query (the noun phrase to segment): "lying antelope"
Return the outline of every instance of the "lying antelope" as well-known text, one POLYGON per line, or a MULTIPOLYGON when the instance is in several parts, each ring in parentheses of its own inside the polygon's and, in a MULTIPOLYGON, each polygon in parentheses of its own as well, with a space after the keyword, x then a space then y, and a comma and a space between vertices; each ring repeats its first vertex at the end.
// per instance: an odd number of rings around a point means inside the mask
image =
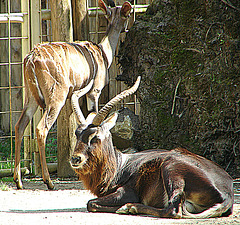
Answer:
POLYGON ((15 127, 15 161, 14 180, 17 184, 17 188, 22 189, 22 184, 20 174, 20 153, 21 141, 26 127, 39 106, 45 110, 43 115, 36 129, 36 132, 42 168, 42 172, 43 180, 47 185, 50 190, 54 188, 48 172, 45 155, 45 143, 48 132, 56 120, 60 111, 64 105, 67 98, 71 98, 72 107, 77 116, 78 122, 82 124, 85 120, 78 103, 79 97, 86 93, 89 111, 98 111, 98 100, 104 86, 108 83, 107 70, 111 65, 118 41, 121 32, 125 26, 132 7, 130 3, 126 2, 120 7, 108 8, 102 0, 99 0, 99 6, 105 15, 109 22, 107 31, 101 42, 98 45, 88 41, 82 42, 67 43, 61 42, 45 43, 35 46, 31 52, 24 58, 25 101, 24 108, 20 117, 15 127), (86 86, 89 82, 91 84, 86 86))
POLYGON ((117 113, 112 114, 109 118, 105 119, 107 114, 114 104, 136 90, 139 84, 139 79, 136 84, 131 88, 123 93, 115 97, 96 114, 89 114, 84 125, 80 125, 76 131, 77 143, 71 159, 71 164, 73 168, 83 182, 86 188, 99 198, 97 198, 89 201, 87 205, 88 212, 109 212, 137 214, 145 214, 158 217, 177 218, 205 218, 223 216, 227 216, 231 214, 233 209, 233 182, 231 177, 222 169, 216 164, 202 157, 181 148, 174 149, 170 151, 157 149, 155 150, 149 150, 133 154, 123 154, 114 148, 111 135, 110 130, 115 124, 117 119, 117 113))

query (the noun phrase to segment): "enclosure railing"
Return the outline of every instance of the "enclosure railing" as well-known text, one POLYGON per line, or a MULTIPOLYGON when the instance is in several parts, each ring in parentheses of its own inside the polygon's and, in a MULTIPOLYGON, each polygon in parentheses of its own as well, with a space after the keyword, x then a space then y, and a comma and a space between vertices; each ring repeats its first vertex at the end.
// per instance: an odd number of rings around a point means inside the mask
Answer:
POLYGON ((20 100, 20 108, 16 107, 17 103, 16 94, 23 90, 24 85, 23 85, 21 77, 22 67, 22 61, 21 57, 16 56, 17 54, 22 55, 26 54, 29 50, 29 31, 28 27, 29 23, 29 7, 28 2, 23 1, 21 5, 19 5, 22 13, 14 12, 13 2, 9 0, 1 3, 0 22, 1 30, 0 43, 1 47, 0 66, 1 77, 0 78, 0 93, 1 103, 0 107, 1 125, 0 146, 1 152, 0 159, 0 169, 5 167, 3 163, 11 165, 9 166, 11 173, 13 169, 13 152, 14 124, 16 115, 20 113, 22 108, 22 98, 18 96, 20 100), (18 49, 16 45, 12 44, 17 41, 21 41, 21 47, 18 49), (21 32, 15 32, 16 24, 19 25, 21 32), (21 68, 16 79, 14 76, 20 67, 21 68), (8 95, 8 100, 4 105, 4 96, 6 99, 6 95, 8 95), (2 130, 5 129, 5 132, 2 130))

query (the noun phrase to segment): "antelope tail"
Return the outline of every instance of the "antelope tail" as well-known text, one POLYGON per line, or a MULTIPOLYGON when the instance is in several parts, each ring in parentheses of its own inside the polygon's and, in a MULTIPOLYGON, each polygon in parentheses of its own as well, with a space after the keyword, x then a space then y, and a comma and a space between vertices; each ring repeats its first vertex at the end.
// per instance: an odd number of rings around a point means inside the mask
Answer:
MULTIPOLYGON (((183 208, 183 213, 182 218, 197 219, 206 218, 210 218, 217 217, 221 216, 229 210, 232 210, 233 200, 232 199, 234 198, 229 198, 224 201, 225 202, 215 204, 215 205, 208 209, 200 213, 196 213, 196 214, 191 213, 186 209, 186 205, 184 203, 183 208)), ((229 213, 230 215, 232 211, 229 213)))

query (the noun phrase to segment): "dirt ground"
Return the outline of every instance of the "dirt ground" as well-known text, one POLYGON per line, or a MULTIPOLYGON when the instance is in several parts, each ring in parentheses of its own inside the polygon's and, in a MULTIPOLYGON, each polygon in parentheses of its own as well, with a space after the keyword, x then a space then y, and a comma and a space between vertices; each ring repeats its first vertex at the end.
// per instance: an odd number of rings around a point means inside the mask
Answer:
POLYGON ((24 190, 16 190, 15 185, 11 183, 7 184, 9 188, 5 191, 0 191, 0 225, 11 224, 21 225, 36 224, 87 224, 106 225, 110 224, 123 225, 137 224, 141 225, 164 224, 215 224, 240 224, 240 182, 235 182, 235 195, 234 214, 227 218, 197 219, 163 219, 152 217, 143 216, 123 215, 108 213, 87 213, 86 204, 88 200, 94 198, 94 196, 84 189, 81 182, 73 179, 69 180, 64 180, 54 179, 55 191, 48 191, 46 187, 41 181, 36 179, 33 180, 23 179, 24 190))

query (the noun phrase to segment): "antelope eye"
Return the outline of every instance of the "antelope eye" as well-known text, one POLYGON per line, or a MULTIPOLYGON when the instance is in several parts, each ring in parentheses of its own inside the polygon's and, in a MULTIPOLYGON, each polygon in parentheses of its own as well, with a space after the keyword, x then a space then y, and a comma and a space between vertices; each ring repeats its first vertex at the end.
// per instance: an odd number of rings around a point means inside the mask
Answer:
POLYGON ((90 145, 96 142, 97 138, 96 132, 94 133, 90 135, 89 134, 88 141, 88 145, 90 145))
POLYGON ((90 141, 90 145, 97 142, 97 136, 94 136, 90 141))
POLYGON ((75 134, 78 139, 81 133, 79 129, 76 129, 75 134))

